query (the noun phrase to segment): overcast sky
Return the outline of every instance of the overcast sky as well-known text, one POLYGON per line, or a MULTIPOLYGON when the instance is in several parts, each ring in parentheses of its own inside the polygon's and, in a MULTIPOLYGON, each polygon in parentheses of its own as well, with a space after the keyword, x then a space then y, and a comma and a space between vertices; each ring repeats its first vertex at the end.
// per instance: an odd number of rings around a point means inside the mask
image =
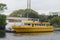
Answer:
MULTIPOLYGON (((58 11, 59 13, 60 9, 60 0, 31 0, 31 8, 39 13, 43 13, 48 14, 49 11, 58 11)), ((27 0, 0 0, 0 3, 4 3, 7 4, 7 8, 8 8, 3 14, 9 15, 9 14, 15 10, 22 9, 26 9, 27 7, 27 0)))

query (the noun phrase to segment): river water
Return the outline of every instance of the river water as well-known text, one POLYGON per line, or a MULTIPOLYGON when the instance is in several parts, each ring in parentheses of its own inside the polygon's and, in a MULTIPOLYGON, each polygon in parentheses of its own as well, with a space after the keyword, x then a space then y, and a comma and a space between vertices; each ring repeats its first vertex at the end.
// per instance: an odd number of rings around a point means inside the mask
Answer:
POLYGON ((42 33, 6 33, 6 37, 4 38, 0 38, 0 40, 60 40, 60 31, 54 31, 54 32, 42 33))

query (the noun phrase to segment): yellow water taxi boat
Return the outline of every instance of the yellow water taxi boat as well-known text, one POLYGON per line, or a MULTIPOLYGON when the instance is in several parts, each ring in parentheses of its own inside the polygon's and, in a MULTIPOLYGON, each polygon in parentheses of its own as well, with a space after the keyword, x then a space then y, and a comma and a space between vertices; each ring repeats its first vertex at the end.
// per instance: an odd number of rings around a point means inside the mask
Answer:
POLYGON ((15 25, 11 27, 17 32, 49 32, 54 31, 54 27, 49 24, 51 23, 47 22, 23 22, 23 25, 17 26, 15 25))

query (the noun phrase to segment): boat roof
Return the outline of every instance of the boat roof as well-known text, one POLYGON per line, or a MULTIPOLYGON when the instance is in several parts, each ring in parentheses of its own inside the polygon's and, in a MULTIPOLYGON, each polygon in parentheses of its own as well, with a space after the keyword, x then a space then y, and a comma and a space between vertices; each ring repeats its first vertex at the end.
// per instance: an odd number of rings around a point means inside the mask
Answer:
POLYGON ((23 22, 26 24, 51 24, 48 22, 23 22))

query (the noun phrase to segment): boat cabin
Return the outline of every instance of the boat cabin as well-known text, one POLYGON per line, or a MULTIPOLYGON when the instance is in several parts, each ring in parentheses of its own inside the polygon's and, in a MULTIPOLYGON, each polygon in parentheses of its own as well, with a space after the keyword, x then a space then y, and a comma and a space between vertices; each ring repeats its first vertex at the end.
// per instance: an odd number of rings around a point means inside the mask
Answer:
POLYGON ((36 26, 50 26, 50 23, 48 22, 24 22, 24 25, 29 26, 33 26, 31 27, 36 26))

